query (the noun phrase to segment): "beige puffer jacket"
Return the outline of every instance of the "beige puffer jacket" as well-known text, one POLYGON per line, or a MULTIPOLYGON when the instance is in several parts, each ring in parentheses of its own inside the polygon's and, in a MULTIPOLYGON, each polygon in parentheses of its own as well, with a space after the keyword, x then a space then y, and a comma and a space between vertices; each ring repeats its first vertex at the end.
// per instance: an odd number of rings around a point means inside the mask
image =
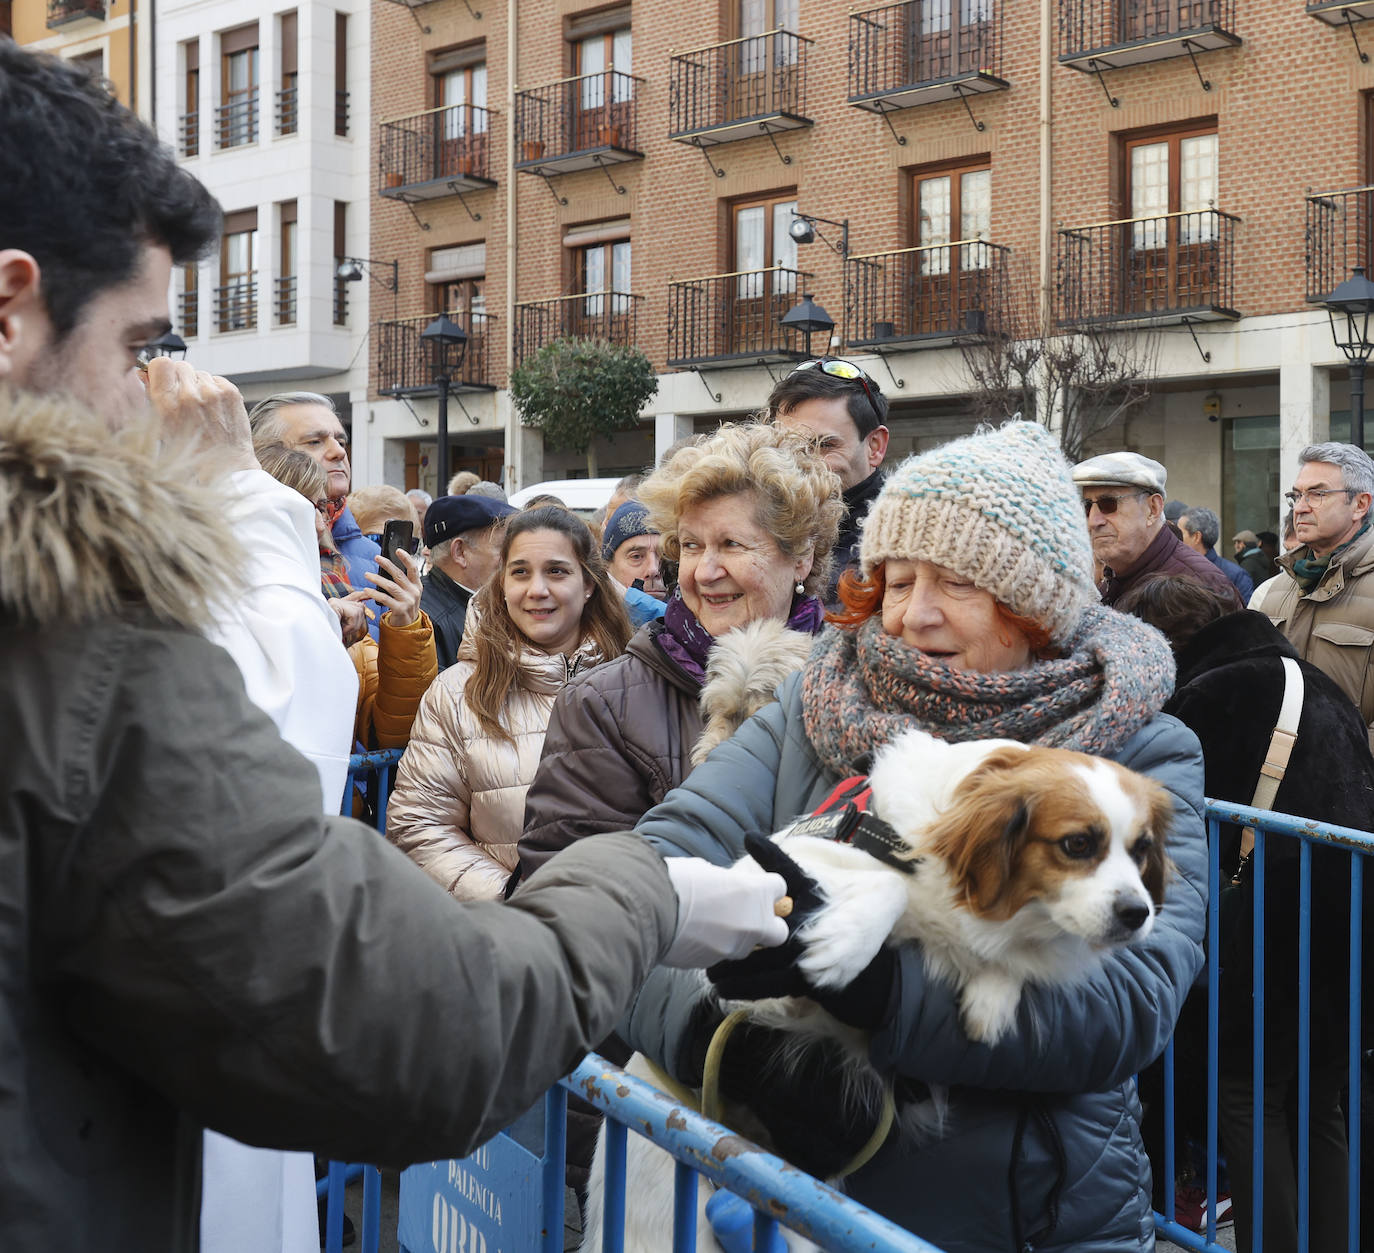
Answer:
POLYGON ((571 655, 526 652, 522 657, 520 682, 508 695, 501 719, 514 741, 489 737, 464 699, 465 686, 474 672, 474 649, 465 639, 456 664, 440 673, 420 705, 388 808, 386 837, 459 900, 499 900, 517 860, 517 843, 522 832, 526 792, 538 766, 554 698, 571 677, 601 660, 595 645, 588 639, 571 655))

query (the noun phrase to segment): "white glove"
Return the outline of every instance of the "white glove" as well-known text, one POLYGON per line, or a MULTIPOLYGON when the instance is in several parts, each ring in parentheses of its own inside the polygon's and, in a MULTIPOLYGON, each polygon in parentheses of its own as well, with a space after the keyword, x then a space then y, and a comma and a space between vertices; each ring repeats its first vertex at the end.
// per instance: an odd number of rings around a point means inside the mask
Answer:
POLYGON ((669 967, 698 968, 746 956, 757 947, 775 947, 788 938, 787 922, 775 914, 775 904, 788 894, 785 881, 778 873, 764 872, 750 862, 724 869, 698 857, 667 857, 667 869, 678 898, 678 917, 675 938, 660 963, 669 967))

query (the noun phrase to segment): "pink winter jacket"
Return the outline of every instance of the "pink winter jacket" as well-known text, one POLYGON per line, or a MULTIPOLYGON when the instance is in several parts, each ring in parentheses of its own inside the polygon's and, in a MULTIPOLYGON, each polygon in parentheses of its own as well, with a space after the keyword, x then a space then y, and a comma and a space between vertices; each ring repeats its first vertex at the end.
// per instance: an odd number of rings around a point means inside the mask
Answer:
POLYGON ((474 668, 471 646, 461 647, 458 662, 441 673, 427 691, 415 719, 388 808, 386 837, 459 900, 499 900, 517 860, 517 843, 522 832, 526 793, 538 765, 554 698, 571 677, 601 660, 594 644, 586 640, 572 656, 524 653, 519 684, 509 693, 500 719, 514 740, 494 739, 483 730, 463 695, 474 668))

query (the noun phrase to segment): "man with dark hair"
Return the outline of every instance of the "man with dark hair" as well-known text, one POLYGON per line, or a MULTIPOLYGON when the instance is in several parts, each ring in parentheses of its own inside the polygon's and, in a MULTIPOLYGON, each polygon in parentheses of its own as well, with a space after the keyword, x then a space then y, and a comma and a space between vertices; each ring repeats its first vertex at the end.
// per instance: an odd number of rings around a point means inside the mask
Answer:
POLYGON ((756 901, 741 896, 736 872, 676 858, 672 868, 633 835, 585 841, 499 910, 465 910, 367 827, 322 813, 322 773, 289 745, 245 690, 240 658, 213 644, 240 588, 316 614, 335 634, 325 637, 353 678, 319 588, 309 501, 279 508, 253 456, 246 413, 236 389, 180 362, 152 361, 145 398, 136 353, 167 326, 171 262, 193 261, 213 240, 220 218, 213 201, 144 127, 78 66, 0 40, 0 682, 0 866, 0 1016, 0 1203, 6 1248, 191 1250, 199 1246, 201 1125, 262 1145, 316 1150, 352 1160, 406 1161, 460 1155, 514 1117, 616 1022, 648 968, 660 959, 695 965, 786 938, 786 924, 771 915, 783 880, 746 874, 756 901), (280 550, 264 554, 225 521, 230 493, 259 520, 285 517, 280 550), (478 959, 481 979, 454 979, 478 959))
POLYGON ((1213 510, 1198 506, 1189 506, 1177 520, 1183 542, 1190 548, 1204 557, 1229 579, 1243 603, 1248 603, 1255 586, 1249 574, 1236 563, 1221 557, 1214 549, 1220 535, 1220 521, 1213 510))
POLYGON ((823 599, 834 604, 838 581, 843 571, 857 563, 861 523, 884 483, 880 467, 886 455, 890 435, 886 423, 889 404, 875 382, 856 365, 842 358, 823 357, 798 366, 775 385, 767 401, 767 419, 814 440, 822 457, 839 478, 847 513, 834 548, 831 580, 823 599))

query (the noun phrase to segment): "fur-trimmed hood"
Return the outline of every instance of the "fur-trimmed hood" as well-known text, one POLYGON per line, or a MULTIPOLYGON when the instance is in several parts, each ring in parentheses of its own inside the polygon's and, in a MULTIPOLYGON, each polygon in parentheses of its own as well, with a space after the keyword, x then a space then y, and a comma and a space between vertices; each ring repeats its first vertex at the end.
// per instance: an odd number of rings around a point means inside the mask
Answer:
POLYGON ((149 416, 114 432, 91 413, 66 400, 0 387, 0 614, 32 625, 82 620, 141 609, 164 621, 195 628, 210 621, 212 600, 223 597, 241 566, 240 551, 228 536, 206 452, 183 441, 162 441, 157 421, 149 416))

